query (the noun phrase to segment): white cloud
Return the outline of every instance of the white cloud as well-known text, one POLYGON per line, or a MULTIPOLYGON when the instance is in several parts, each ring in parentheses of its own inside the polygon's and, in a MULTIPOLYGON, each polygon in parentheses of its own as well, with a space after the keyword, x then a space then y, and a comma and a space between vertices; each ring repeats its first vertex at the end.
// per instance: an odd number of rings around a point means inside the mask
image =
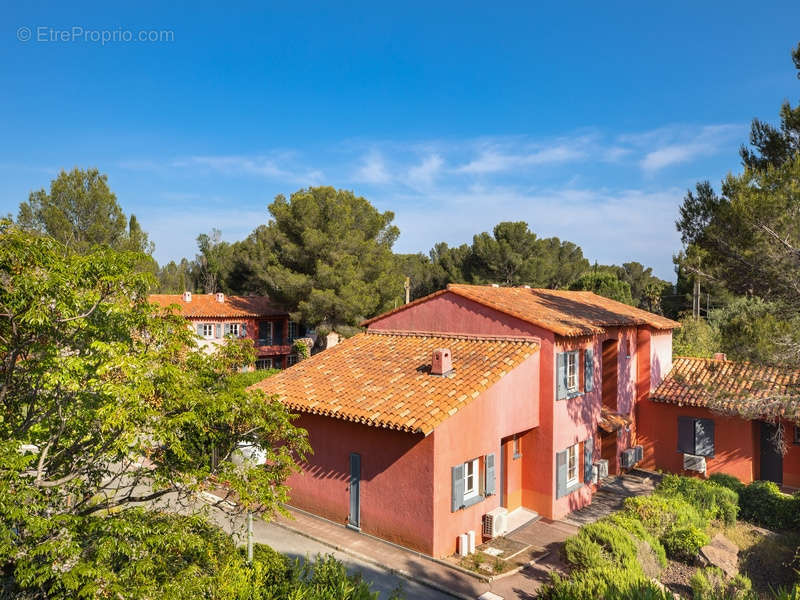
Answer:
POLYGON ((292 169, 280 166, 275 158, 259 156, 252 156, 227 155, 211 156, 194 156, 177 159, 171 163, 173 167, 180 168, 205 167, 227 175, 249 175, 308 185, 312 185, 321 181, 325 177, 320 170, 298 168, 292 169))
POLYGON ((354 176, 354 181, 375 184, 384 184, 390 182, 392 178, 387 169, 385 162, 381 153, 376 150, 371 150, 364 158, 363 164, 356 172, 354 176))
POLYGON ((439 154, 431 154, 424 159, 420 164, 410 167, 408 171, 408 182, 413 186, 430 186, 441 171, 444 161, 439 154))
POLYGON ((505 152, 497 148, 489 148, 484 150, 476 157, 466 164, 456 169, 457 172, 477 175, 502 172, 528 166, 571 162, 586 157, 586 150, 582 147, 586 142, 586 138, 582 137, 569 141, 531 151, 505 152))
POLYGON ((732 124, 723 124, 698 127, 680 126, 680 125, 656 129, 652 131, 619 138, 645 152, 639 164, 645 173, 651 174, 664 168, 689 162, 700 157, 709 157, 729 147, 734 140, 743 139, 744 126, 732 124))

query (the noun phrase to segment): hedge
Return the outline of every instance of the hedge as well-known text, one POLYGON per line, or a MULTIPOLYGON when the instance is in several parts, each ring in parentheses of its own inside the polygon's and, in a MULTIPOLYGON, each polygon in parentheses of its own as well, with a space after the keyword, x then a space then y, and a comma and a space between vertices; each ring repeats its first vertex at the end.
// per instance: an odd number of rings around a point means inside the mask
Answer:
POLYGON ((668 496, 676 496, 686 501, 696 508, 704 518, 712 520, 719 520, 732 525, 736 520, 739 508, 737 493, 725 486, 719 485, 715 482, 704 481, 699 479, 675 475, 665 475, 656 490, 658 494, 668 496))

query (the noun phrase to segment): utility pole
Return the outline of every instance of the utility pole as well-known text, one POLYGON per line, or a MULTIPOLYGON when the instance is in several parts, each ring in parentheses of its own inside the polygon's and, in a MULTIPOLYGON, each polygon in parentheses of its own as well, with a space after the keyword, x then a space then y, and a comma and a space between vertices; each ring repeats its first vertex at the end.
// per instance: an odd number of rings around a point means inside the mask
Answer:
POLYGON ((695 275, 693 290, 693 316, 694 320, 698 320, 700 315, 700 284, 699 279, 695 275))
POLYGON ((410 293, 411 285, 410 278, 406 277, 404 282, 405 296, 405 304, 408 304, 410 301, 410 293))

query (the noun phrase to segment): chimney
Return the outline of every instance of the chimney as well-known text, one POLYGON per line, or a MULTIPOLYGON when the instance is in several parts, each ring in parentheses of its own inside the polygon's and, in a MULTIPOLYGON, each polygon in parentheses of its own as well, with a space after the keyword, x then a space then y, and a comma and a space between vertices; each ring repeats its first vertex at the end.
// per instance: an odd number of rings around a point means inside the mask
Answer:
POLYGON ((717 360, 721 361, 725 361, 727 360, 726 355, 727 354, 719 352, 714 354, 714 359, 717 360))
POLYGON ((526 284, 524 285, 522 285, 521 288, 526 289, 531 289, 531 286, 526 284))
POLYGON ((225 299, 224 293, 223 293, 220 292, 216 293, 216 298, 217 302, 222 303, 224 303, 225 299))
POLYGON ((444 376, 448 374, 453 370, 452 365, 452 356, 450 350, 447 348, 438 348, 433 351, 432 358, 431 375, 444 376))
POLYGON ((495 288, 499 288, 499 284, 495 283, 493 283, 492 282, 491 287, 495 288))
POLYGON ((189 291, 185 291, 182 298, 184 302, 191 302, 192 298, 192 293, 189 291))

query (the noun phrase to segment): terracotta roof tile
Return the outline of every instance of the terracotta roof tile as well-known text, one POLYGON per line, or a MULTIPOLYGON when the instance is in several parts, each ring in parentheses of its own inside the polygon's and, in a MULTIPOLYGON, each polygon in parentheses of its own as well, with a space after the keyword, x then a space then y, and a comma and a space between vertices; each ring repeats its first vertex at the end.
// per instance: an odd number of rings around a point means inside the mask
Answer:
POLYGON ((689 357, 676 357, 673 362, 672 368, 665 378, 651 395, 651 400, 685 406, 710 407, 734 413, 743 403, 753 403, 790 400, 787 413, 800 414, 800 369, 764 366, 746 362, 689 357), (792 410, 790 398, 795 398, 792 410))
POLYGON ((230 318, 275 316, 288 315, 286 311, 274 303, 266 296, 224 296, 224 302, 218 302, 214 294, 193 294, 190 302, 185 302, 181 294, 154 294, 149 296, 150 302, 166 308, 171 305, 178 305, 182 315, 188 318, 209 317, 230 318))
POLYGON ((563 336, 576 336, 602 333, 605 327, 645 325, 664 330, 680 327, 679 323, 659 315, 585 291, 554 290, 519 287, 502 287, 456 284, 449 284, 446 289, 366 321, 361 325, 367 325, 389 314, 403 310, 444 293, 451 292, 563 336))
POLYGON ((291 410, 334 417, 378 427, 383 427, 428 435, 445 419, 463 408, 507 373, 540 349, 536 338, 485 338, 405 333, 367 332, 356 335, 253 386, 281 399, 291 410), (452 351, 453 373, 443 377, 429 375, 433 349, 448 347, 452 351))

